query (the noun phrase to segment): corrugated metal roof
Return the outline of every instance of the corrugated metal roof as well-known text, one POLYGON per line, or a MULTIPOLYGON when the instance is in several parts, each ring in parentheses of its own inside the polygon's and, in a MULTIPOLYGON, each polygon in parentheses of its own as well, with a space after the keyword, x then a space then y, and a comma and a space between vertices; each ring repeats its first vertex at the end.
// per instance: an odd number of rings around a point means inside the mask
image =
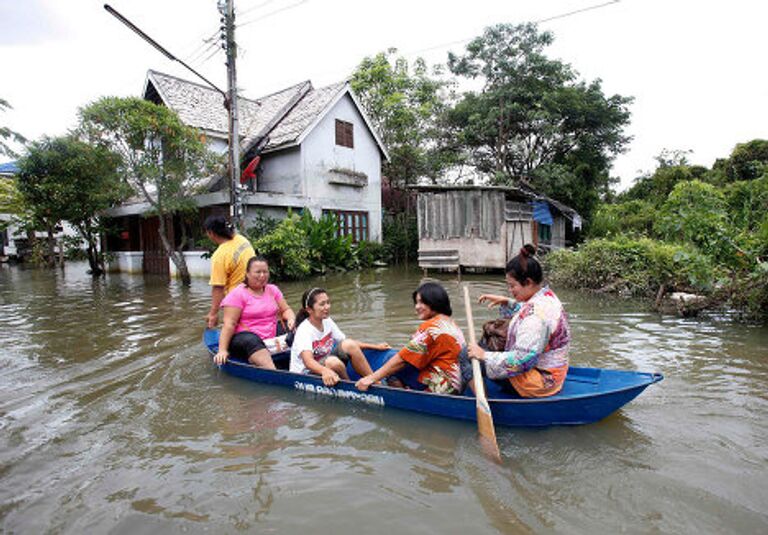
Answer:
POLYGON ((540 194, 527 184, 523 187, 507 186, 488 186, 466 185, 416 185, 407 187, 418 192, 443 192, 455 190, 462 191, 502 191, 511 195, 516 195, 530 201, 541 200, 547 202, 560 212, 570 218, 576 217, 580 219, 579 214, 572 208, 547 196, 540 194))

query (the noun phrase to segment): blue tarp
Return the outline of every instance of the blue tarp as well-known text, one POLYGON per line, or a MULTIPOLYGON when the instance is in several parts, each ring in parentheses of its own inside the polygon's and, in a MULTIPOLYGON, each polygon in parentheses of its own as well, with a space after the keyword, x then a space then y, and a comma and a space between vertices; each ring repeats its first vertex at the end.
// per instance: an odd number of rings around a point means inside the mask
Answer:
POLYGON ((15 174, 19 172, 19 168, 17 166, 15 161, 0 164, 0 173, 5 174, 15 174))
POLYGON ((547 202, 543 201, 532 201, 533 209, 533 219, 539 223, 552 226, 553 222, 553 219, 547 202))

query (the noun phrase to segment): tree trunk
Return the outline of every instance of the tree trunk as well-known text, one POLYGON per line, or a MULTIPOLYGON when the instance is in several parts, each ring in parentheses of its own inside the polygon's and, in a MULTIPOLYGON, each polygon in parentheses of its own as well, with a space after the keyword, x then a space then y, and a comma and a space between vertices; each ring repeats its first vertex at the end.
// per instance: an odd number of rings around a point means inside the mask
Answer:
POLYGON ((49 268, 55 267, 55 243, 53 235, 53 226, 49 223, 47 223, 47 252, 46 263, 49 268))
POLYGON ((166 217, 162 214, 158 216, 159 223, 158 230, 164 249, 173 262, 176 267, 178 274, 181 279, 183 285, 187 286, 191 286, 191 279, 185 258, 181 252, 175 250, 172 244, 169 242, 166 230, 166 217))
POLYGON ((95 277, 99 277, 105 273, 103 262, 103 259, 99 253, 97 246, 96 237, 94 234, 94 230, 91 225, 90 221, 86 221, 84 229, 85 231, 88 248, 87 254, 92 276, 95 277))
POLYGON ((64 269, 65 259, 64 243, 63 239, 63 235, 62 234, 62 238, 59 242, 59 265, 62 270, 64 269))
POLYGON ((98 252, 96 244, 92 235, 89 234, 87 241, 87 253, 91 274, 94 277, 99 277, 104 274, 105 271, 98 252))

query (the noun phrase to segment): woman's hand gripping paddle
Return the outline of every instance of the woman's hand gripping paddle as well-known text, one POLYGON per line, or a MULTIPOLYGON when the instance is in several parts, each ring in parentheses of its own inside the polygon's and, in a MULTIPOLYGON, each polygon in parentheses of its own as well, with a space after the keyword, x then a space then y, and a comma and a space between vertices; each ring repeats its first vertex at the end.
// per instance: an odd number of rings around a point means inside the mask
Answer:
MULTIPOLYGON (((471 359, 473 374, 474 388, 476 399, 476 406, 478 430, 483 448, 489 456, 498 462, 501 460, 500 453, 497 443, 493 419, 485 392, 484 384, 479 361, 474 358, 471 359)), ((464 284, 464 297, 467 321, 469 333, 470 343, 476 344, 476 338, 468 286, 464 284)))

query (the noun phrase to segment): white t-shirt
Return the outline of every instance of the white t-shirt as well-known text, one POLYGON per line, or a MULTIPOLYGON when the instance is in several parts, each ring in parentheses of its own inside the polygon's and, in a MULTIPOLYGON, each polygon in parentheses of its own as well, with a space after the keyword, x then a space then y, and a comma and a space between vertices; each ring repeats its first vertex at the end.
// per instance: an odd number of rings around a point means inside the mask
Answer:
POLYGON ((345 335, 338 327, 332 319, 328 318, 322 321, 323 331, 317 330, 308 319, 301 322, 296 331, 291 349, 291 354, 290 371, 296 373, 301 373, 306 374, 310 373, 301 357, 302 351, 311 351, 315 359, 318 360, 330 354, 333 349, 335 344, 340 342, 346 338, 345 335))

